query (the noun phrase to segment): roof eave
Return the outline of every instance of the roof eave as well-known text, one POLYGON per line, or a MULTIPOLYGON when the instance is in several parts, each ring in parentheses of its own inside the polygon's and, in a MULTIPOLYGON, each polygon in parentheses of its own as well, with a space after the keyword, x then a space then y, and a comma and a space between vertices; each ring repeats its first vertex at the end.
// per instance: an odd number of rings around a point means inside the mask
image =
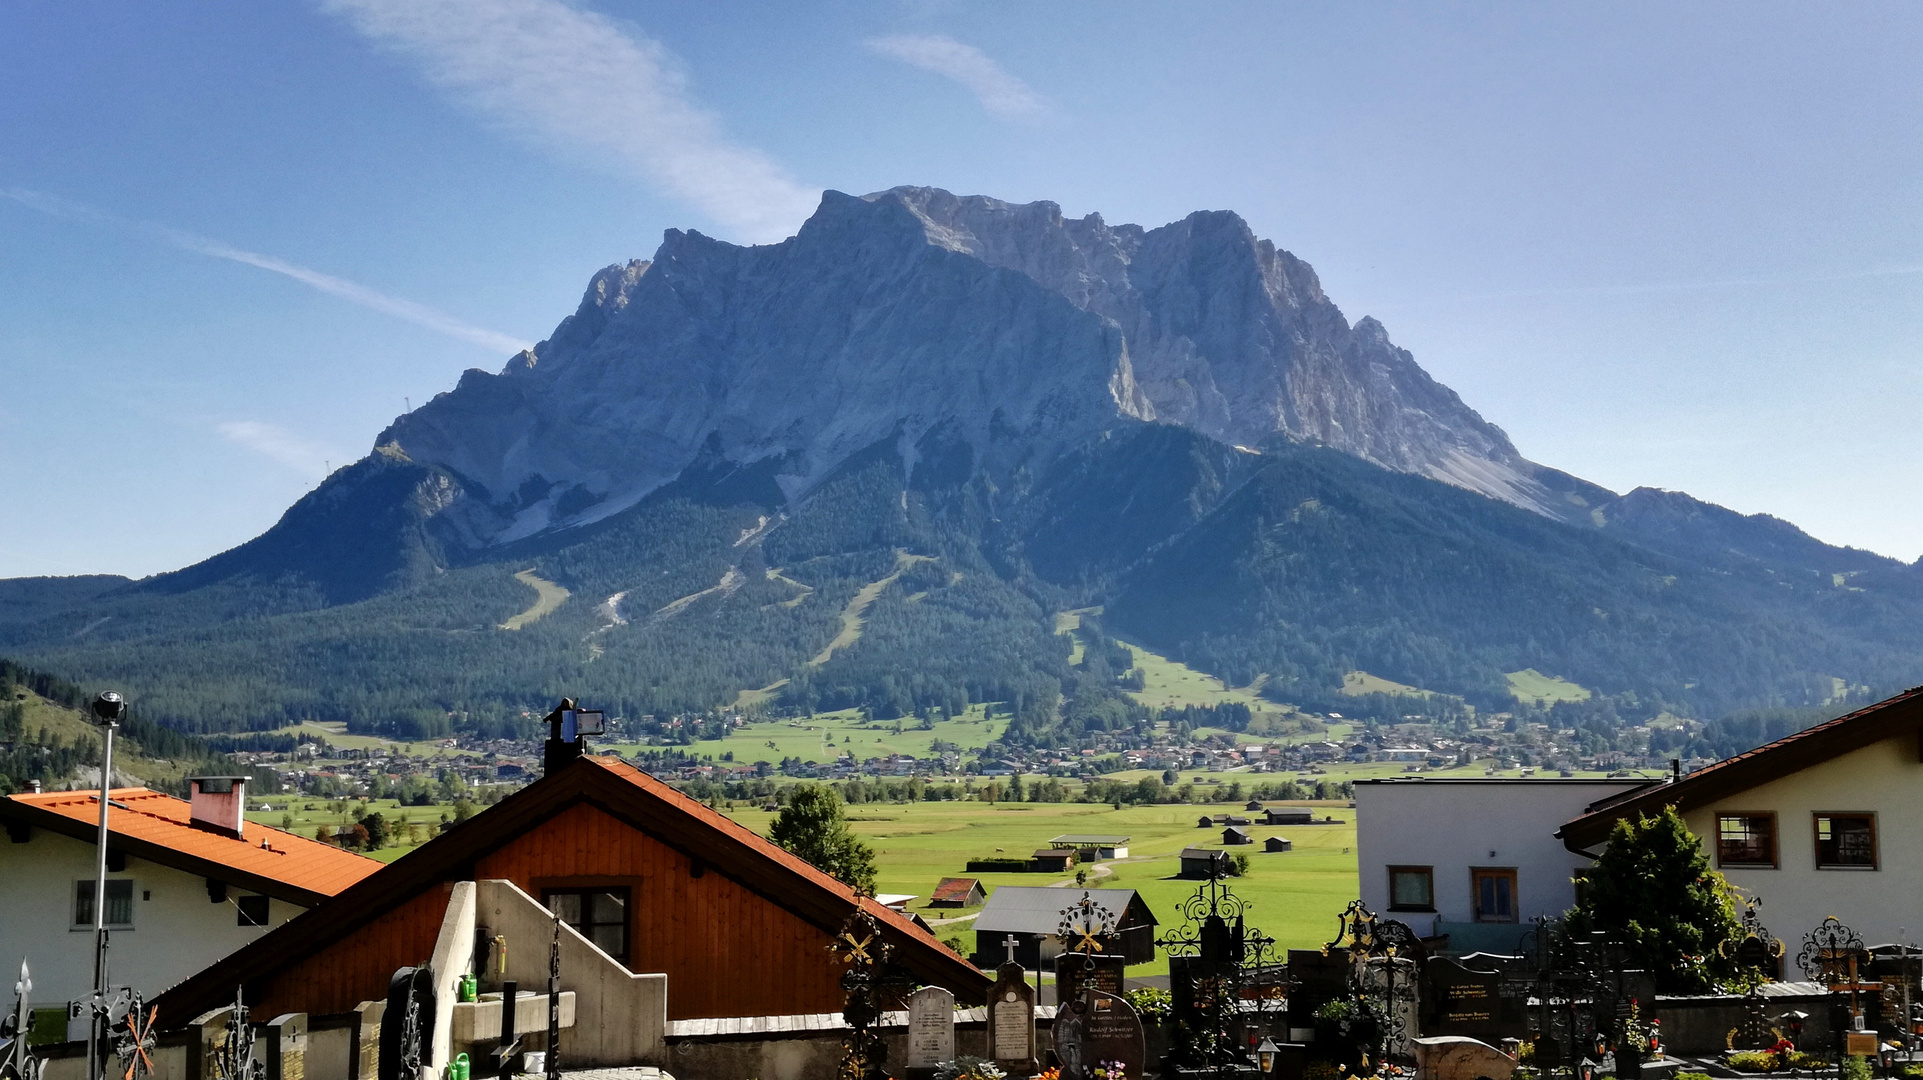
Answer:
MULTIPOLYGON (((311 909, 332 895, 252 872, 113 830, 110 825, 111 845, 146 861, 172 867, 188 873, 221 881, 311 909)), ((10 818, 91 844, 98 840, 98 828, 42 807, 9 799, 0 799, 0 818, 10 818)))

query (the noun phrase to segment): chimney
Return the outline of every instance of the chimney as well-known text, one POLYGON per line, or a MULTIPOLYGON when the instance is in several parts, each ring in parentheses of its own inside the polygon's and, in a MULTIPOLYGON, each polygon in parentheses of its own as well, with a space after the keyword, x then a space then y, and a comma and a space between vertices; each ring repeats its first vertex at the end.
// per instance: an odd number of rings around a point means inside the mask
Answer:
POLYGON ((193 827, 237 838, 243 836, 246 777, 230 776, 189 777, 190 791, 190 816, 193 827))
POLYGON ((31 794, 38 794, 42 793, 42 781, 38 779, 33 779, 28 781, 28 792, 31 794))

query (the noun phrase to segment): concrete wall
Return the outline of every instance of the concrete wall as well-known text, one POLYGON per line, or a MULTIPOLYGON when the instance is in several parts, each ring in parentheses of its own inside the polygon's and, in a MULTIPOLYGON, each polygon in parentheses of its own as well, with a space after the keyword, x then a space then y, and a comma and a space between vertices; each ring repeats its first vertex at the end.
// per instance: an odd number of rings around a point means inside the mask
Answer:
MULTIPOLYGON (((1714 861, 1717 816, 1725 812, 1774 812, 1777 816, 1778 868, 1720 867, 1732 884, 1763 899, 1762 919, 1778 938, 1788 943, 1790 969, 1803 936, 1831 914, 1853 927, 1868 945, 1914 938, 1923 927, 1916 897, 1923 892, 1923 764, 1918 763, 1918 734, 1912 732, 1835 758, 1684 815, 1691 830, 1702 838, 1714 861), (1818 869, 1816 865, 1813 815, 1817 812, 1869 811, 1877 814, 1878 869, 1818 869)), ((1785 978, 1801 978, 1800 972, 1785 971, 1785 978)))
POLYGON ((1553 834, 1563 823, 1579 815, 1588 804, 1636 786, 1641 782, 1544 779, 1461 780, 1412 777, 1356 782, 1355 787, 1360 894, 1369 909, 1407 923, 1420 934, 1432 933, 1436 922, 1475 922, 1471 868, 1515 868, 1518 924, 1539 915, 1559 915, 1575 902, 1571 874, 1590 861, 1568 851, 1553 834), (1388 866, 1432 866, 1435 912, 1394 911, 1389 904, 1388 866))
MULTIPOLYGON (((11 966, 24 957, 32 967, 35 1005, 52 1007, 87 995, 92 989, 92 927, 74 928, 73 883, 95 878, 96 847, 92 844, 36 827, 25 845, 0 840, 0 960, 11 966)), ((215 904, 209 901, 204 878, 130 856, 125 871, 108 877, 134 881, 133 929, 112 931, 109 958, 111 983, 131 986, 150 998, 299 913, 302 907, 278 900, 270 901, 269 927, 240 927, 233 900, 243 892, 230 886, 228 903, 215 904)))
MULTIPOLYGON (((561 978, 563 989, 575 991, 576 1025, 561 1032, 560 1053, 567 1066, 657 1064, 664 1052, 667 1023, 667 977, 662 974, 635 974, 607 955, 580 934, 564 924, 561 937, 561 978)), ((516 980, 522 989, 546 992, 549 954, 554 924, 548 909, 507 880, 486 880, 477 883, 475 921, 489 936, 504 935, 508 940, 506 978, 516 980)), ((498 989, 498 975, 487 972, 487 989, 498 989)))
MULTIPOLYGON (((1728 995, 1684 998, 1657 997, 1653 1014, 1661 1020, 1662 1038, 1666 1052, 1693 1056, 1718 1054, 1726 1049, 1731 1031, 1738 1028, 1746 1018, 1745 1002, 1741 996, 1728 995)), ((1831 1046, 1833 1038, 1832 1011, 1837 1002, 1827 995, 1795 996, 1784 995, 1765 998, 1764 1015, 1787 1037, 1787 1029, 1776 1020, 1791 1009, 1808 1013, 1801 1040, 1801 1048, 1821 1051, 1831 1046)))
MULTIPOLYGON (((662 1067, 678 1080, 742 1080, 745 1076, 763 1080, 814 1080, 835 1075, 843 1054, 842 1032, 817 1032, 687 1037, 672 1038, 662 1067)), ((988 1056, 984 1022, 958 1023, 954 1034, 957 1056, 988 1056)), ((896 1025, 880 1028, 888 1049, 888 1074, 901 1076, 909 1055, 906 1027, 896 1025)), ((1037 1052, 1045 1061, 1050 1049, 1050 1021, 1037 1019, 1037 1052)))

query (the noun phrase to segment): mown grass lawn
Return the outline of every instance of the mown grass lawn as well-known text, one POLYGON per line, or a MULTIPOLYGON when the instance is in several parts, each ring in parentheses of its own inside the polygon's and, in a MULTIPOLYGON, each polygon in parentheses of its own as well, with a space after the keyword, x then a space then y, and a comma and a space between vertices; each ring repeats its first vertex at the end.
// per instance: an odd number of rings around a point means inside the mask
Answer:
MULTIPOLYGON (((1105 804, 988 804, 966 801, 907 804, 864 803, 846 807, 854 829, 877 850, 877 892, 917 894, 909 908, 932 920, 954 916, 954 911, 925 908, 935 883, 947 876, 978 876, 990 890, 1005 885, 1049 885, 1065 880, 1063 906, 1074 900, 1072 875, 966 873, 968 859, 998 856, 1023 858, 1064 832, 1130 835, 1130 858, 1104 864, 1112 874, 1090 881, 1090 886, 1137 889, 1164 925, 1180 919, 1176 907, 1199 883, 1178 878, 1180 849, 1192 845, 1221 849, 1221 828, 1199 829, 1196 820, 1203 814, 1245 813, 1241 804, 1137 806, 1117 810, 1105 804)), ((1333 815, 1342 825, 1250 828, 1258 843, 1232 849, 1249 855, 1250 875, 1231 882, 1231 888, 1250 902, 1249 922, 1277 938, 1281 947, 1316 947, 1332 936, 1336 913, 1357 895, 1354 812, 1343 803, 1314 803, 1318 816, 1333 815), (1294 852, 1263 853, 1261 840, 1279 834, 1294 841, 1294 852)), ((738 806, 727 812, 764 836, 774 814, 738 806)), ((961 937, 971 952, 975 941, 969 922, 935 926, 939 937, 961 937)), ((1131 976, 1166 972, 1166 959, 1130 968, 1131 976)))
MULTIPOLYGON (((249 805, 269 805, 276 808, 269 811, 248 810, 246 820, 289 830, 312 839, 320 825, 327 825, 333 832, 355 823, 354 810, 363 804, 360 799, 330 800, 293 794, 249 798, 249 805)), ((365 801, 368 812, 379 812, 389 828, 390 845, 366 854, 382 862, 391 862, 413 850, 430 838, 444 814, 450 821, 455 814, 450 804, 403 806, 394 798, 365 801), (417 828, 410 836, 410 824, 417 828)))

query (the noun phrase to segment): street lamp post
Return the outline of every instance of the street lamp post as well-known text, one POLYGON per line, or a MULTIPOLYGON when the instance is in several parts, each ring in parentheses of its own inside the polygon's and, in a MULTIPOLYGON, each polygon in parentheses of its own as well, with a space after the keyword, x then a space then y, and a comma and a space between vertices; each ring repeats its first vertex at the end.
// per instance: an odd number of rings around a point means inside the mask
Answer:
POLYGON ((108 691, 100 694, 92 704, 93 723, 102 730, 103 750, 97 843, 97 858, 93 908, 94 936, 93 991, 88 1020, 88 1080, 96 1080, 104 1074, 104 1047, 99 1046, 100 1018, 105 1007, 107 988, 107 934, 105 914, 107 872, 108 824, 114 734, 125 712, 126 703, 119 693, 108 691))

